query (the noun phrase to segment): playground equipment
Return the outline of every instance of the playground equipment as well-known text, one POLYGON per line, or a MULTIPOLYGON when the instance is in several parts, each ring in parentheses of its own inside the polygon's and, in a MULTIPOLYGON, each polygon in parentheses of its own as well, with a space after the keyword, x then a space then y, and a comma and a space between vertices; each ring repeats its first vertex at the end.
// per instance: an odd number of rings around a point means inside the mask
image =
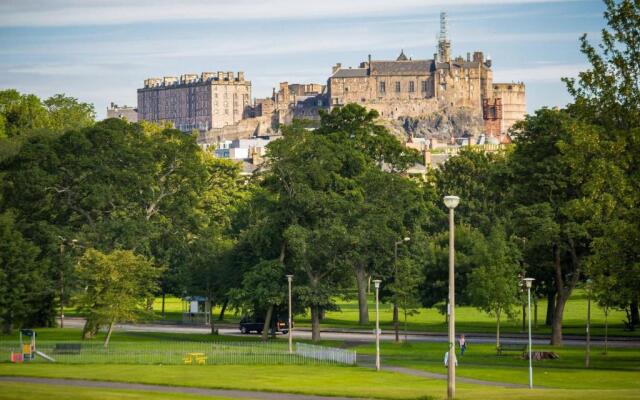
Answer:
POLYGON ((36 350, 36 332, 30 329, 21 329, 19 332, 19 337, 21 353, 21 357, 14 357, 14 354, 12 352, 12 361, 17 362, 26 361, 30 361, 34 360, 36 355, 37 355, 51 362, 55 362, 56 360, 42 352, 36 350), (28 338, 28 342, 22 339, 24 337, 28 338))

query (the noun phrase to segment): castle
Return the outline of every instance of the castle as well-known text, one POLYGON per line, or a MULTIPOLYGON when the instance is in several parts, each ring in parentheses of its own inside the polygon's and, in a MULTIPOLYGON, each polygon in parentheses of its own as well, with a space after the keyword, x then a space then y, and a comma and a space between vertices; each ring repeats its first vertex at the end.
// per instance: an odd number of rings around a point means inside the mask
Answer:
POLYGON ((274 90, 270 97, 251 101, 251 82, 244 79, 244 73, 223 72, 181 75, 180 79, 173 77, 145 79, 144 87, 138 90, 138 118, 155 122, 171 121, 179 129, 186 131, 197 130, 201 132, 201 143, 213 143, 225 138, 235 138, 274 133, 280 124, 291 122, 293 118, 319 119, 319 109, 329 110, 350 103, 356 103, 368 108, 377 110, 383 119, 394 120, 401 118, 424 118, 434 113, 465 109, 480 126, 483 133, 490 137, 501 137, 515 122, 524 119, 526 104, 524 83, 493 83, 492 60, 478 51, 463 57, 451 58, 451 41, 447 37, 447 13, 441 13, 437 52, 432 59, 411 59, 402 50, 396 60, 373 60, 370 56, 356 68, 344 67, 339 63, 334 66, 326 85, 280 83, 279 91, 274 90))
POLYGON ((350 103, 357 103, 368 108, 377 110, 382 118, 393 119, 401 117, 422 117, 447 108, 468 108, 472 114, 484 119, 485 133, 495 136, 505 133, 517 121, 523 119, 526 111, 524 83, 493 83, 492 60, 481 52, 467 53, 466 59, 462 57, 451 58, 451 43, 447 36, 447 24, 446 13, 441 13, 441 26, 438 41, 438 52, 430 59, 414 60, 407 57, 402 50, 396 60, 372 60, 371 56, 357 68, 345 68, 339 63, 334 66, 328 82, 328 95, 330 108, 338 107, 350 103))

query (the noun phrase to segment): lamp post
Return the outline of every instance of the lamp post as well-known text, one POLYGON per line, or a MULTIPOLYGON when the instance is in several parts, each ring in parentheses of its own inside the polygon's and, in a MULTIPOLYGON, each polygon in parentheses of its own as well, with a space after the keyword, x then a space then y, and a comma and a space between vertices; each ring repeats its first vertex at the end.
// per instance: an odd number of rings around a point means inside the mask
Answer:
POLYGON ((592 280, 588 278, 586 287, 587 288, 588 300, 587 314, 586 335, 586 342, 585 363, 585 368, 589 368, 590 364, 590 322, 591 288, 592 280))
MULTIPOLYGON (((397 296, 398 295, 394 294, 393 303, 393 319, 395 334, 395 342, 398 343, 399 341, 399 313, 397 300, 397 296)), ((398 285, 397 280, 397 265, 398 249, 398 245, 411 240, 409 237, 404 237, 403 240, 397 241, 394 244, 394 282, 396 286, 398 285)))
POLYGON ((292 354, 292 298, 292 281, 293 275, 286 275, 288 282, 288 337, 289 353, 292 354))
POLYGON ((532 285, 532 282, 536 279, 532 278, 524 278, 525 285, 527 289, 528 295, 528 336, 529 370, 529 388, 532 389, 533 387, 532 359, 532 349, 531 326, 531 298, 530 294, 532 285))
POLYGON ((454 239, 455 235, 454 226, 454 210, 458 205, 460 200, 458 196, 444 196, 444 202, 449 211, 449 288, 449 294, 448 311, 449 315, 448 338, 449 343, 448 360, 448 399, 452 400, 455 396, 455 301, 454 262, 455 246, 454 239))
POLYGON ((377 279, 373 280, 376 292, 376 297, 375 295, 376 303, 376 327, 375 331, 376 343, 376 370, 380 372, 380 340, 379 317, 379 291, 381 280, 377 279))

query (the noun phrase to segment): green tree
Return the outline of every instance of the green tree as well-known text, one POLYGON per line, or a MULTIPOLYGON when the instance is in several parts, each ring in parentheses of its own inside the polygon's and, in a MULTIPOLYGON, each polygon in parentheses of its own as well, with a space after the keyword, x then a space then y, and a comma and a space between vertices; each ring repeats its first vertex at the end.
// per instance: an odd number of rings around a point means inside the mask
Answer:
POLYGON ((88 103, 80 102, 75 98, 66 96, 63 94, 56 94, 43 101, 43 105, 48 112, 49 128, 57 132, 63 132, 72 129, 80 129, 92 125, 95 121, 95 113, 94 106, 88 103))
POLYGON ((514 305, 520 303, 520 280, 519 275, 522 269, 519 262, 519 250, 507 240, 504 228, 501 224, 496 224, 491 230, 490 234, 486 241, 476 242, 475 251, 479 266, 472 271, 470 275, 468 289, 470 293, 471 303, 481 310, 496 317, 496 347, 500 347, 500 330, 501 316, 506 315, 509 319, 514 317, 514 305))
MULTIPOLYGON (((109 329, 103 346, 108 347, 114 324, 123 321, 134 321, 147 313, 146 300, 156 290, 159 276, 161 270, 150 261, 127 250, 115 250, 109 253, 104 253, 94 249, 88 249, 78 263, 76 271, 85 289, 80 295, 77 301, 79 309, 86 313, 88 326, 96 326, 108 323, 109 329)), ((89 332, 85 328, 83 339, 89 332)))
POLYGON ((407 343, 408 317, 418 314, 421 305, 420 300, 420 294, 419 287, 422 282, 422 277, 419 263, 410 258, 402 258, 398 261, 397 270, 389 289, 393 295, 395 303, 403 315, 405 341, 407 343))
POLYGON ((286 303, 287 299, 287 286, 284 266, 280 260, 261 261, 244 274, 241 288, 232 291, 232 296, 236 304, 246 313, 250 313, 254 315, 265 315, 265 319, 262 334, 262 340, 267 340, 270 329, 271 320, 275 309, 286 303))
POLYGON ((22 235, 15 225, 14 216, 10 213, 0 213, 0 318, 3 333, 8 334, 15 327, 19 328, 33 323, 37 319, 34 315, 40 309, 37 304, 50 298, 50 289, 47 284, 47 263, 37 260, 40 250, 22 235))
POLYGON ((617 1, 605 0, 606 9, 604 16, 607 26, 601 33, 601 43, 597 46, 590 43, 586 34, 581 37, 581 50, 590 64, 590 69, 580 73, 578 79, 565 79, 569 92, 576 101, 568 108, 573 116, 596 128, 577 131, 572 146, 565 149, 573 164, 582 171, 581 180, 585 193, 580 206, 589 217, 591 232, 594 237, 593 248, 592 273, 605 276, 615 275, 619 285, 617 293, 628 295, 625 299, 619 298, 621 307, 628 311, 630 329, 640 324, 640 283, 636 278, 640 266, 640 222, 640 174, 637 167, 640 161, 640 48, 640 5, 637 1, 627 0, 617 1), (610 265, 615 265, 615 269, 610 271, 610 265))
MULTIPOLYGON (((579 200, 583 198, 583 188, 578 179, 580 172, 561 149, 564 143, 571 143, 573 133, 585 129, 585 125, 574 119, 567 112, 543 109, 527 117, 523 122, 516 126, 515 137, 516 146, 509 160, 509 165, 513 175, 513 180, 510 185, 510 201, 514 211, 514 228, 518 236, 526 241, 526 245, 537 250, 541 254, 550 254, 547 264, 552 272, 555 296, 552 326, 552 345, 562 345, 562 324, 565 305, 584 270, 584 261, 589 253, 590 239, 586 217, 579 200)), ((524 260, 528 266, 536 266, 538 260, 524 260)))

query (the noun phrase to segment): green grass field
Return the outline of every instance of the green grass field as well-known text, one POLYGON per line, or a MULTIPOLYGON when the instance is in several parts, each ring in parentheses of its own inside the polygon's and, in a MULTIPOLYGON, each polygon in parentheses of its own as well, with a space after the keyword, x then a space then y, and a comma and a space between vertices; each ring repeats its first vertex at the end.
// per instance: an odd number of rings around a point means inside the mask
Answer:
MULTIPOLYGON (((179 399, 190 400, 203 399, 203 397, 198 395, 177 395, 173 393, 166 393, 139 391, 118 390, 97 388, 88 388, 43 384, 31 384, 7 382, 0 382, 0 399, 5 400, 20 400, 24 399, 43 400, 55 399, 76 400, 92 400, 96 399, 107 400, 117 399, 138 400, 168 400, 179 399)), ((207 399, 218 400, 230 400, 230 398, 222 397, 207 397, 207 399)))
MULTIPOLYGON (((375 306, 373 296, 369 296, 369 317, 371 322, 367 325, 358 325, 358 301, 338 299, 336 301, 341 310, 327 312, 320 327, 329 328, 373 329, 375 306)), ((576 289, 566 306, 563 323, 563 333, 570 335, 585 335, 587 301, 585 293, 580 289, 576 289)), ((473 307, 456 307, 456 324, 458 332, 475 333, 495 333, 495 319, 473 307)), ((411 331, 434 332, 446 332, 447 328, 444 316, 434 308, 427 309, 422 308, 418 314, 408 317, 407 329, 411 331)), ((153 306, 155 317, 152 321, 140 321, 143 322, 162 322, 181 323, 183 319, 182 314, 184 306, 180 298, 172 297, 165 297, 165 317, 161 315, 161 298, 155 299, 153 306)), ((640 330, 626 331, 624 325, 625 313, 619 310, 611 310, 608 319, 610 336, 640 336, 640 330)), ((604 311, 592 301, 591 331, 593 336, 604 336, 604 311)), ((538 299, 538 323, 533 329, 534 334, 551 334, 551 329, 543 324, 547 305, 546 299, 538 299)), ((393 329, 391 304, 381 303, 380 308, 381 329, 393 329)), ((501 327, 502 333, 522 333, 522 317, 520 312, 517 318, 511 321, 502 321, 501 327)), ((214 310, 214 323, 236 324, 242 316, 233 310, 226 309, 224 321, 218 321, 217 317, 221 311, 218 306, 214 310)), ((297 315, 294 319, 299 327, 311 327, 309 313, 305 315, 297 315)), ((68 316, 80 316, 72 307, 64 313, 68 316)), ((401 315, 401 329, 404 328, 404 321, 401 315)))
MULTIPOLYGON (((603 355, 601 347, 592 347, 590 369, 584 369, 584 347, 565 347, 535 346, 534 351, 551 351, 559 355, 560 359, 534 361, 534 381, 536 385, 551 388, 574 389, 599 389, 622 388, 640 390, 640 349, 630 348, 621 348, 609 349, 607 356, 603 355)), ((521 359, 518 354, 511 353, 501 356, 496 355, 495 345, 469 343, 468 350, 464 356, 458 355, 459 365, 457 369, 458 376, 483 380, 521 384, 528 384, 528 360, 521 359)), ((420 343, 398 344, 385 342, 380 345, 385 365, 395 365, 437 373, 446 374, 446 370, 443 365, 443 356, 447 349, 447 343, 420 343)), ((375 346, 368 344, 356 348, 359 354, 375 354, 375 346)))
MULTIPOLYGON (((358 324, 358 306, 355 300, 337 300, 340 311, 328 312, 320 327, 327 328, 339 328, 372 329, 374 324, 374 305, 372 296, 369 296, 369 313, 371 324, 363 326, 358 324)), ((456 312, 456 323, 458 332, 474 333, 495 333, 495 318, 472 307, 457 307, 456 312)), ((565 334, 585 335, 585 328, 587 301, 583 290, 577 289, 573 294, 566 307, 563 324, 565 334)), ((434 308, 428 309, 422 308, 419 314, 409 317, 407 326, 409 331, 446 332, 447 328, 444 316, 434 308)), ((624 330, 624 312, 617 310, 612 310, 609 316, 609 336, 640 336, 640 331, 631 332, 624 330)), ((182 304, 180 299, 168 296, 165 300, 165 321, 182 321, 182 304)), ((604 335, 604 311, 592 302, 592 335, 599 336, 604 335)), ((538 325, 532 330, 538 334, 550 334, 550 327, 543 325, 547 302, 541 298, 538 302, 538 325)), ((383 303, 380 308, 381 329, 392 329, 392 305, 383 303)), ((502 333, 522 333, 521 313, 517 320, 509 321, 503 321, 501 327, 502 333)), ((240 316, 231 310, 226 310, 224 323, 237 323, 240 316)), ((295 320, 298 326, 310 327, 309 315, 296 315, 295 320)), ((161 320, 161 299, 156 299, 154 305, 156 320, 161 320)), ((219 315, 219 308, 215 308, 214 315, 219 315)), ((404 322, 401 315, 401 329, 404 322)))
MULTIPOLYGON (((86 379, 214 388, 392 399, 440 399, 446 396, 446 381, 438 380, 385 371, 377 372, 367 368, 329 365, 142 365, 120 364, 58 364, 36 363, 18 365, 0 362, 0 375, 86 379)), ((536 390, 500 388, 458 383, 458 399, 492 398, 509 399, 636 399, 640 390, 640 349, 611 349, 606 358, 597 347, 592 350, 592 369, 583 369, 583 349, 572 347, 550 348, 561 356, 559 360, 535 362, 534 381, 536 385, 545 388, 536 390)), ((513 355, 496 357, 494 345, 469 343, 468 353, 460 359, 457 375, 481 380, 527 384, 527 362, 513 355)), ((382 343, 383 365, 394 365, 443 374, 442 358, 447 344, 427 343, 404 344, 382 343)), ((192 334, 169 334, 115 331, 112 343, 139 343, 159 350, 179 343, 222 340, 244 342, 247 338, 192 334)), ((24 398, 24 393, 29 393, 29 398, 44 399, 61 391, 60 386, 19 384, 2 382, 0 398, 24 398)), ((69 398, 134 398, 164 398, 162 394, 116 390, 80 388, 71 388, 69 398)), ((38 329, 39 340, 48 341, 78 340, 81 331, 73 329, 38 329)), ((355 348, 359 354, 374 354, 373 345, 362 345, 355 348)), ((342 346, 341 342, 323 341, 325 345, 342 346)), ((192 398, 188 396, 172 396, 172 398, 192 398)), ((15 339, 15 335, 2 339, 15 339)))
MULTIPOLYGON (((154 366, 108 365, 79 366, 75 365, 47 365, 43 364, 21 365, 0 364, 0 375, 17 376, 60 377, 129 382, 160 384, 164 385, 295 393, 336 396, 366 397, 388 399, 443 399, 446 395, 446 382, 389 372, 376 372, 372 370, 355 367, 312 366, 154 366)), ((603 399, 637 399, 638 389, 547 389, 539 390, 496 388, 465 384, 457 384, 457 398, 462 399, 582 399, 586 398, 603 399)))

